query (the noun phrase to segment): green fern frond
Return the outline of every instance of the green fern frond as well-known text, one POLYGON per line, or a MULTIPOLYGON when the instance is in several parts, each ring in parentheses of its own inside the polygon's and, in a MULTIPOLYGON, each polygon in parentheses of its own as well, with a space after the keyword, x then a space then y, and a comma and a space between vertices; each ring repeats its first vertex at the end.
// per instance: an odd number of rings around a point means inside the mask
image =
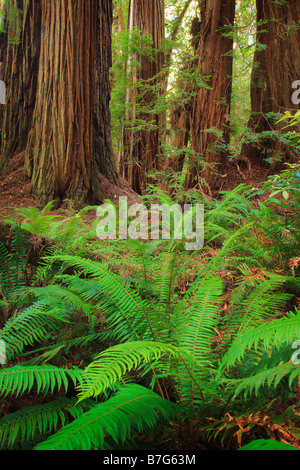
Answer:
POLYGON ((10 414, 0 419, 0 448, 5 449, 12 449, 17 442, 24 441, 30 441, 38 435, 42 436, 51 433, 56 432, 59 428, 64 426, 69 418, 76 419, 87 409, 89 409, 96 404, 90 400, 78 405, 76 398, 60 398, 51 402, 40 405, 26 407, 16 412, 10 414))
POLYGON ((61 279, 66 286, 81 297, 84 301, 88 301, 92 303, 95 310, 101 312, 102 316, 106 318, 106 322, 110 329, 114 331, 115 336, 121 341, 128 341, 141 339, 149 330, 144 314, 146 312, 152 316, 153 312, 149 312, 149 307, 146 302, 142 300, 137 292, 129 286, 122 285, 116 275, 108 273, 107 278, 95 279, 84 279, 73 276, 61 276, 61 279), (116 290, 114 287, 114 279, 117 279, 116 286, 116 290))
POLYGON ((202 389, 200 394, 192 378, 196 379, 196 383, 200 381, 204 382, 212 378, 212 372, 214 368, 211 345, 216 334, 216 329, 219 322, 220 303, 223 295, 223 282, 219 277, 215 277, 208 279, 204 279, 200 282, 194 283, 194 292, 191 291, 188 296, 178 303, 174 313, 175 330, 174 334, 178 345, 181 349, 190 353, 192 358, 191 375, 187 374, 187 370, 183 368, 180 373, 180 379, 178 386, 182 400, 191 404, 195 402, 203 399, 202 389), (201 363, 201 369, 198 368, 201 363))
MULTIPOLYGON (((237 247, 241 244, 241 240, 246 233, 251 229, 252 225, 249 223, 244 225, 240 228, 232 233, 230 233, 228 238, 224 241, 222 247, 219 251, 215 257, 211 258, 207 264, 201 269, 198 275, 198 280, 203 277, 214 276, 216 272, 225 269, 233 255, 237 251, 237 247)), ((252 260, 255 265, 259 265, 255 258, 252 260)), ((240 260, 244 260, 244 257, 240 257, 240 260)))
POLYGON ((25 285, 25 277, 26 255, 26 250, 23 236, 20 224, 13 225, 11 230, 12 234, 11 246, 12 250, 10 262, 11 280, 11 291, 19 288, 25 285))
POLYGON ((20 354, 23 350, 25 346, 34 344, 34 342, 39 342, 44 339, 48 332, 58 330, 61 326, 61 325, 69 321, 69 320, 64 311, 56 307, 52 308, 42 301, 38 301, 26 309, 16 314, 5 323, 4 327, 0 331, 0 340, 5 342, 6 346, 7 356, 10 360, 14 358, 16 354, 20 354))
MULTIPOLYGON (((191 364, 194 364, 193 359, 190 353, 175 346, 154 342, 129 342, 114 346, 102 352, 95 359, 84 371, 82 381, 78 387, 79 393, 79 399, 81 400, 101 394, 104 390, 120 380, 122 376, 128 372, 141 366, 155 374, 156 367, 159 372, 161 358, 165 356, 167 360, 172 361, 172 373, 176 375, 176 366, 175 361, 182 364, 190 378, 201 393, 201 388, 199 384, 192 374, 191 369, 191 364)), ((201 362, 196 366, 201 367, 201 362)))
POLYGON ((179 257, 176 251, 176 244, 170 243, 165 250, 164 253, 163 263, 159 263, 159 270, 157 278, 157 282, 159 283, 158 304, 157 308, 159 312, 164 315, 167 320, 170 315, 171 300, 176 286, 175 279, 178 275, 179 265, 184 263, 182 257, 179 257))
POLYGON ((116 445, 124 444, 133 433, 140 433, 156 425, 159 419, 167 421, 171 419, 178 419, 179 407, 168 401, 164 400, 153 392, 139 385, 128 385, 120 389, 118 393, 107 401, 97 405, 74 421, 63 428, 44 442, 36 446, 35 450, 101 450, 105 445, 105 438, 107 435, 112 437, 116 445))
POLYGON ((10 245, 11 251, 9 252, 7 247, 1 242, 0 245, 0 280, 2 296, 6 299, 11 296, 14 291, 25 285, 26 251, 22 231, 19 224, 13 224, 11 231, 11 241, 10 245))
POLYGON ((208 360, 211 352, 211 343, 215 333, 215 329, 218 323, 218 315, 223 294, 223 280, 217 276, 209 279, 204 279, 200 282, 194 283, 190 290, 190 294, 177 304, 174 312, 175 334, 179 346, 185 350, 190 351, 195 360, 201 360, 201 362, 208 360), (192 294, 193 286, 195 290, 192 294))
POLYGON ((284 363, 271 368, 252 375, 249 377, 241 379, 237 379, 225 380, 228 385, 233 386, 235 390, 234 394, 233 399, 237 396, 243 391, 245 392, 244 394, 245 398, 249 395, 253 393, 257 396, 259 396, 261 388, 266 387, 269 389, 275 389, 279 385, 283 378, 288 377, 288 384, 291 390, 294 381, 300 377, 300 367, 289 362, 288 363, 284 363))
POLYGON ((237 450, 244 450, 248 451, 255 450, 253 451, 264 450, 275 450, 280 451, 299 450, 299 449, 289 444, 271 439, 257 439, 259 440, 255 440, 237 450))
POLYGON ((53 285, 46 286, 41 288, 28 288, 27 291, 28 295, 33 294, 39 301, 47 303, 50 305, 61 307, 63 306, 68 307, 66 311, 81 311, 90 318, 94 310, 92 305, 88 302, 84 302, 80 296, 68 289, 61 285, 57 285, 53 284, 53 285))
POLYGON ((274 316, 282 311, 285 304, 292 298, 291 294, 278 291, 285 285, 288 280, 288 277, 277 275, 279 276, 273 276, 269 279, 262 279, 254 282, 254 286, 245 290, 245 284, 241 283, 237 290, 244 293, 244 299, 240 294, 237 298, 236 292, 233 293, 232 297, 239 301, 235 307, 230 301, 230 314, 231 320, 230 327, 235 330, 234 335, 242 334, 248 329, 256 326, 272 316, 274 316))
POLYGON ((84 371, 83 380, 79 388, 79 397, 81 400, 99 395, 107 388, 121 379, 122 375, 133 369, 137 368, 143 363, 147 364, 160 358, 164 353, 174 357, 178 356, 178 350, 174 346, 153 342, 141 342, 129 342, 117 345, 106 350, 101 353, 95 359, 84 371))
POLYGON ((5 296, 10 286, 9 271, 10 254, 6 246, 3 242, 0 241, 0 281, 1 293, 4 297, 5 296))
POLYGON ((69 286, 72 283, 73 290, 77 282, 77 292, 82 294, 84 299, 94 300, 98 300, 96 307, 105 311, 111 328, 116 328, 120 336, 120 340, 130 339, 126 333, 130 330, 131 339, 135 337, 135 340, 151 338, 155 340, 160 337, 162 330, 162 325, 156 323, 159 316, 151 304, 144 300, 136 290, 127 287, 121 277, 115 274, 109 269, 107 265, 88 259, 82 258, 75 256, 55 256, 50 259, 53 261, 58 260, 64 263, 66 267, 70 266, 74 267, 84 275, 91 278, 92 282, 88 279, 62 278, 69 286))
POLYGON ((29 366, 25 367, 21 366, 15 366, 0 370, 0 395, 8 396, 9 394, 13 394, 19 396, 25 393, 29 393, 34 387, 37 394, 42 392, 47 393, 49 390, 53 393, 54 388, 57 387, 59 391, 63 385, 66 392, 69 385, 68 379, 71 379, 75 386, 77 385, 81 378, 83 372, 79 369, 64 369, 57 367, 48 365, 46 366, 29 366))
POLYGON ((242 362, 247 350, 254 348, 255 351, 264 349, 264 351, 269 350, 275 344, 277 348, 284 344, 292 341, 300 337, 300 313, 296 308, 296 313, 289 312, 283 318, 264 323, 255 328, 252 328, 246 331, 243 335, 239 335, 221 361, 220 370, 225 370, 235 365, 237 361, 242 362))

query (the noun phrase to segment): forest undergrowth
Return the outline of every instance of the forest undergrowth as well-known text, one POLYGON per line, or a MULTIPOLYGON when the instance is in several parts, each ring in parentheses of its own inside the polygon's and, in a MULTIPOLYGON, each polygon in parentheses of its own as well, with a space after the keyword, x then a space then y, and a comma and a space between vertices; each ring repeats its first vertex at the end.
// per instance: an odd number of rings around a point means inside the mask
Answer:
POLYGON ((6 359, 0 370, 0 446, 5 449, 73 450, 104 449, 238 449, 246 445, 259 447, 269 442, 278 447, 290 445, 292 449, 300 449, 299 418, 299 379, 298 354, 300 334, 299 234, 300 186, 299 166, 292 165, 280 174, 272 177, 258 191, 244 184, 222 193, 218 199, 206 198, 199 190, 171 197, 154 186, 144 200, 144 204, 154 201, 170 205, 177 203, 203 204, 205 208, 205 244, 201 250, 189 252, 184 249, 184 240, 98 240, 97 235, 97 220, 84 217, 96 208, 88 207, 77 213, 52 215, 53 203, 40 210, 35 207, 19 208, 15 217, 7 223, 11 226, 9 240, 0 244, 1 267, 0 340, 5 347, 6 359))

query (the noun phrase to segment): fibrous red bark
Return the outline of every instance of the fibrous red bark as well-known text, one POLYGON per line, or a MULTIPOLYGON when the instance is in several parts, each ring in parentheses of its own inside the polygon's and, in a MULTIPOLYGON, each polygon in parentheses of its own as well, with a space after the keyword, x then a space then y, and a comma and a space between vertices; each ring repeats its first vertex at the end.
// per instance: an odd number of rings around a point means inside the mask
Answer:
POLYGON ((292 102, 292 83, 300 78, 300 31, 299 27, 300 15, 300 4, 298 0, 291 0, 287 2, 277 2, 265 0, 257 0, 257 47, 255 53, 251 84, 251 102, 252 112, 248 126, 250 130, 261 138, 255 143, 251 142, 243 146, 243 154, 256 164, 269 167, 271 162, 274 169, 280 166, 279 161, 292 161, 295 157, 291 149, 285 146, 274 134, 268 135, 268 133, 282 128, 275 123, 279 120, 267 113, 283 113, 288 110, 293 112, 297 107, 292 102))
POLYGON ((110 63, 110 34, 112 9, 110 0, 56 0, 50 1, 42 0, 42 27, 37 94, 32 129, 27 143, 25 169, 31 180, 31 189, 42 205, 54 199, 58 200, 71 199, 77 204, 101 202, 102 194, 97 178, 99 172, 111 168, 106 174, 115 182, 117 177, 114 165, 110 140, 110 117, 108 109, 109 93, 108 76, 110 63))
POLYGON ((22 20, 19 41, 17 44, 11 43, 12 37, 15 33, 13 26, 8 25, 8 31, 2 35, 1 42, 1 60, 4 66, 4 81, 6 85, 6 105, 1 110, 1 150, 0 171, 3 171, 9 159, 26 148, 28 135, 31 129, 36 97, 41 38, 41 3, 34 0, 13 0, 15 6, 22 11, 21 16, 22 20))
POLYGON ((202 12, 199 30, 197 53, 199 58, 198 65, 201 75, 206 81, 207 86, 200 88, 194 101, 191 122, 191 145, 199 160, 189 171, 185 187, 190 188, 195 186, 202 177, 210 186, 217 185, 217 173, 221 171, 227 162, 227 151, 216 146, 219 140, 225 145, 229 144, 230 134, 230 113, 232 82, 232 62, 233 38, 231 32, 235 17, 235 0, 219 1, 207 0, 202 2, 202 12), (212 129, 221 130, 222 137, 221 139, 212 132, 205 132, 212 129), (217 172, 213 172, 216 164, 217 172), (202 157, 204 164, 200 162, 202 157))

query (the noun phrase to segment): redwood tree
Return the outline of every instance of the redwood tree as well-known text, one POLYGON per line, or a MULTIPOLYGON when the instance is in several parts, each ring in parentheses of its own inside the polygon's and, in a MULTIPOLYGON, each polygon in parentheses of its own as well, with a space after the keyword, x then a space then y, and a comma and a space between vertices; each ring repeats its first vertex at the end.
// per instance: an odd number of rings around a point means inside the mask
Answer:
POLYGON ((55 0, 51 1, 41 0, 41 44, 36 101, 32 127, 27 144, 26 152, 25 169, 31 180, 31 190, 43 204, 53 199, 60 201, 64 199, 71 199, 77 204, 100 202, 103 196, 98 179, 100 170, 109 177, 111 182, 117 183, 117 176, 114 164, 110 139, 110 117, 108 109, 109 97, 109 68, 111 64, 111 38, 112 4, 111 0, 55 0))
POLYGON ((33 0, 12 0, 13 5, 17 8, 21 10, 21 27, 17 43, 12 39, 15 39, 15 24, 8 24, 7 29, 7 33, 1 34, 1 61, 4 65, 4 79, 7 91, 6 104, 1 110, 1 148, 0 171, 3 171, 9 158, 15 155, 25 149, 29 132, 32 126, 32 121, 35 104, 37 86, 40 46, 41 24, 41 7, 40 2, 33 0))
POLYGON ((283 113, 288 110, 292 111, 296 107, 292 102, 292 83, 300 77, 300 28, 299 24, 300 18, 300 4, 298 0, 291 0, 287 2, 277 2, 266 0, 256 0, 257 12, 257 47, 255 52, 251 88, 252 113, 248 125, 251 131, 260 139, 255 143, 251 142, 243 146, 243 154, 249 158, 252 162, 264 166, 270 164, 264 160, 271 157, 274 162, 273 168, 279 167, 275 160, 291 160, 295 158, 292 151, 283 144, 274 134, 274 130, 281 130, 276 123, 276 118, 269 113, 283 113))
POLYGON ((157 90, 153 91, 160 83, 162 79, 161 74, 164 65, 165 55, 162 49, 165 33, 165 21, 164 0, 130 0, 129 6, 128 23, 128 31, 139 30, 143 36, 150 35, 152 39, 152 47, 154 58, 142 53, 131 59, 139 64, 132 77, 132 82, 137 84, 133 92, 127 94, 127 105, 134 103, 133 112, 131 116, 131 125, 125 129, 123 142, 124 152, 120 162, 120 172, 128 181, 135 191, 140 192, 146 187, 146 174, 150 171, 159 169, 160 163, 160 133, 163 117, 156 112, 149 112, 155 103, 157 90), (139 131, 134 130, 134 126, 144 123, 139 131), (147 92, 143 88, 145 84, 149 86, 147 92))
POLYGON ((235 13, 235 0, 201 0, 201 20, 199 24, 198 47, 197 46, 198 65, 202 77, 206 79, 207 86, 200 87, 193 104, 191 124, 191 145, 197 156, 204 158, 205 166, 201 167, 200 163, 195 164, 190 169, 186 182, 187 189, 196 185, 200 178, 204 178, 211 187, 218 184, 212 164, 218 164, 217 171, 222 171, 227 161, 227 152, 214 147, 219 138, 212 132, 205 132, 213 128, 218 129, 222 135, 222 140, 225 145, 229 143, 230 133, 229 129, 232 82, 232 62, 233 38, 230 27, 234 25, 235 13))
MULTIPOLYGON (((96 173, 100 172, 112 183, 118 185, 119 179, 114 158, 111 139, 111 119, 110 106, 111 90, 110 69, 112 65, 112 30, 113 8, 112 1, 108 0, 98 0, 96 34, 95 71, 94 96, 94 157, 96 165, 96 173)), ((96 179, 96 185, 98 184, 96 179)))

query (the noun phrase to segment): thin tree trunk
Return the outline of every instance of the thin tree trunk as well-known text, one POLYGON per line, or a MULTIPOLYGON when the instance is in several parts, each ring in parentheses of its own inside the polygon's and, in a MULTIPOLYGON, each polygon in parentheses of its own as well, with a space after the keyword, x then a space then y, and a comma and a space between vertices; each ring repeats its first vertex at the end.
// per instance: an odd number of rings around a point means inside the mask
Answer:
MULTIPOLYGON (((199 18, 195 17, 192 21, 191 26, 191 45, 193 46, 194 50, 193 58, 186 58, 181 69, 184 73, 183 77, 178 78, 177 88, 187 96, 191 97, 186 102, 178 107, 175 106, 170 115, 170 125, 174 136, 172 144, 178 150, 187 148, 191 139, 191 125, 194 101, 193 95, 196 91, 194 83, 190 79, 186 80, 186 73, 189 72, 187 75, 192 76, 197 68, 198 64, 198 60, 194 58, 194 56, 198 48, 199 42, 199 18)), ((183 151, 179 156, 169 158, 168 163, 169 168, 175 172, 175 173, 182 172, 187 154, 183 151)))
MULTIPOLYGON (((265 0, 257 0, 257 47, 255 51, 251 85, 251 93, 252 113, 248 125, 250 130, 257 135, 263 132, 272 132, 276 130, 280 130, 280 126, 276 125, 276 118, 272 119, 268 113, 284 113, 287 109, 291 111, 297 107, 292 103, 292 83, 300 78, 300 31, 299 27, 300 15, 300 4, 298 0, 291 0, 287 2, 277 2, 265 0)), ((249 158, 253 163, 263 166, 270 166, 273 159, 273 169, 281 167, 279 161, 292 161, 296 158, 291 150, 284 145, 275 137, 266 137, 256 145, 252 143, 243 145, 243 155, 249 158), (270 157, 271 161, 266 162, 270 157)))
MULTIPOLYGON (((156 92, 150 89, 146 92, 141 89, 146 83, 153 88, 160 84, 162 79, 159 75, 163 68, 165 57, 164 52, 160 51, 155 54, 155 60, 151 60, 147 55, 142 54, 134 59, 141 65, 132 78, 133 83, 137 83, 134 93, 128 96, 127 101, 135 104, 131 118, 131 128, 124 129, 124 139, 123 141, 124 153, 120 163, 120 168, 122 176, 126 178, 135 191, 140 192, 146 187, 146 174, 150 171, 158 170, 160 166, 160 127, 162 123, 162 116, 154 112, 152 113, 142 111, 150 108, 155 104, 156 98, 156 92), (142 130, 136 132, 132 129, 137 123, 142 121, 145 123, 142 130)), ((129 8, 129 28, 136 28, 143 35, 151 35, 153 42, 153 50, 161 50, 165 36, 164 4, 164 0, 131 0, 129 8)))
POLYGON ((192 148, 196 153, 197 157, 203 157, 205 165, 203 170, 199 161, 190 170, 186 182, 186 188, 193 188, 203 177, 210 187, 218 187, 218 177, 213 167, 217 163, 217 172, 222 171, 227 162, 227 152, 216 147, 219 139, 211 132, 203 132, 214 127, 222 132, 222 144, 229 144, 230 136, 229 126, 230 122, 230 113, 232 82, 232 63, 233 37, 222 35, 229 32, 227 27, 224 31, 224 27, 233 25, 235 17, 235 0, 220 1, 206 0, 203 4, 202 16, 199 31, 199 40, 197 52, 199 57, 198 65, 201 71, 201 77, 210 77, 207 81, 208 87, 200 87, 193 106, 191 132, 192 148))
POLYGON ((118 32, 125 32, 126 30, 125 14, 124 12, 125 8, 123 4, 123 1, 119 1, 114 7, 115 15, 114 21, 115 31, 118 32))

